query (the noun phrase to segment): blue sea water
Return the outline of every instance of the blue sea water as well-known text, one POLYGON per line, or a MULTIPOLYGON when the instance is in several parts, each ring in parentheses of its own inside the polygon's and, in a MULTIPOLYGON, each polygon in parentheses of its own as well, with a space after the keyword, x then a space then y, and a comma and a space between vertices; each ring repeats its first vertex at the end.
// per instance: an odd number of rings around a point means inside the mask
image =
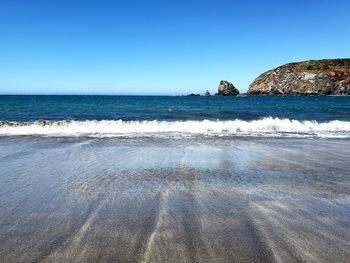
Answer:
POLYGON ((350 97, 338 97, 334 96, 320 97, 218 97, 156 96, 15 96, 0 96, 0 120, 23 122, 34 121, 39 119, 52 120, 156 120, 164 121, 189 120, 232 120, 236 119, 247 120, 254 120, 266 117, 274 117, 301 120, 329 121, 334 120, 350 121, 350 97))
POLYGON ((182 134, 221 135, 228 136, 237 135, 241 136, 250 135, 258 136, 265 135, 292 135, 331 136, 350 137, 350 97, 329 96, 325 97, 213 97, 163 96, 27 96, 5 95, 0 97, 0 135, 34 135, 75 136, 107 136, 158 134, 182 134))

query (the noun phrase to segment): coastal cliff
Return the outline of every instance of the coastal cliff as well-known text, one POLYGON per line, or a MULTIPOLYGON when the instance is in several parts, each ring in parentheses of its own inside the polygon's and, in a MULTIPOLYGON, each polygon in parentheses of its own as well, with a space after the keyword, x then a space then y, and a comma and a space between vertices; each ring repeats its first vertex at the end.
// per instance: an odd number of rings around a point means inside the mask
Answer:
POLYGON ((250 95, 350 95, 350 59, 328 59, 326 60, 313 60, 295 63, 286 64, 264 73, 254 80, 250 85, 247 94, 250 95))

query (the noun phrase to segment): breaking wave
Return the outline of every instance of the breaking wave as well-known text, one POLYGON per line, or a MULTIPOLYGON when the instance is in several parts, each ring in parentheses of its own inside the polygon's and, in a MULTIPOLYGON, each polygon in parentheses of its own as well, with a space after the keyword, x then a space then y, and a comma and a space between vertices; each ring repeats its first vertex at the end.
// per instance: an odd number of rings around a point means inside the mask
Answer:
POLYGON ((193 121, 133 121, 111 120, 59 121, 50 121, 40 120, 32 122, 0 122, 0 136, 21 136, 25 135, 40 136, 68 137, 81 136, 95 137, 142 136, 167 136, 171 135, 188 136, 198 135, 211 136, 259 136, 274 137, 278 136, 301 137, 333 137, 350 138, 350 122, 336 120, 327 122, 305 121, 267 117, 259 120, 246 121, 242 120, 216 121, 209 120, 193 121))

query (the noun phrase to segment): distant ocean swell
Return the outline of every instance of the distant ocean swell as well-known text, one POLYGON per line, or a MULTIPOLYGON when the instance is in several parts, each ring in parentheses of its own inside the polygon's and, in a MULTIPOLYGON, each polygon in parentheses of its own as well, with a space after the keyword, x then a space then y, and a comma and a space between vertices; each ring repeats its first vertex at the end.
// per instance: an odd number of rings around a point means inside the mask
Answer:
POLYGON ((134 121, 111 120, 59 121, 47 121, 41 120, 33 122, 0 122, 0 136, 26 136, 24 135, 39 136, 67 137, 82 136, 94 137, 147 136, 162 136, 166 135, 187 136, 199 135, 210 136, 255 136, 278 137, 284 136, 289 137, 329 137, 350 138, 350 122, 334 120, 326 122, 308 121, 300 121, 296 120, 267 117, 262 119, 250 121, 239 120, 221 121, 206 120, 198 121, 134 121))

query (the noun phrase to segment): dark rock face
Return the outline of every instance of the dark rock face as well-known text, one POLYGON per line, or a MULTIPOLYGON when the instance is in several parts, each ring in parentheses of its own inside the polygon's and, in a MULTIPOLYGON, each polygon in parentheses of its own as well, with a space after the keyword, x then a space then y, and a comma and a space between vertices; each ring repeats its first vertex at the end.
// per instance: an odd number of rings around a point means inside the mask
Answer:
POLYGON ((187 96, 200 96, 200 94, 190 93, 192 94, 188 94, 187 96))
POLYGON ((237 96, 239 94, 239 90, 236 88, 235 88, 233 84, 225 80, 222 80, 218 88, 218 93, 217 93, 214 95, 221 96, 237 96))
POLYGON ((295 63, 286 64, 264 73, 254 80, 250 85, 248 91, 248 95, 350 95, 350 59, 330 59, 328 60, 313 60, 295 63))
POLYGON ((210 96, 211 95, 209 91, 207 89, 204 95, 205 96, 210 96))

